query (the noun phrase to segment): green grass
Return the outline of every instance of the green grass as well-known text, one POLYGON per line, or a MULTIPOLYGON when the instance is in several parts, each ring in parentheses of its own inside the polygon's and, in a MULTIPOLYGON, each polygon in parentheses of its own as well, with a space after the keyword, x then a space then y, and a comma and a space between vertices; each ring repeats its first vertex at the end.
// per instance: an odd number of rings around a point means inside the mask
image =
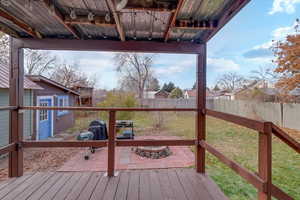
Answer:
MULTIPOLYGON (((257 172, 258 137, 258 133, 249 129, 245 128, 213 118, 207 117, 206 125, 207 141, 227 156, 253 172, 257 172)), ((273 152, 272 160, 273 162, 273 183, 278 186, 283 190, 296 199, 300 199, 300 159, 299 155, 286 145, 276 138, 273 138, 272 148, 273 152)), ((158 130, 153 128, 157 123, 157 114, 149 113, 136 113, 134 120, 136 127, 136 135, 152 134, 150 132, 158 132, 162 134, 174 135, 189 139, 194 138, 195 132, 195 115, 190 113, 178 113, 170 112, 162 114, 163 127, 158 130)), ((255 188, 234 172, 229 168, 220 162, 213 156, 207 153, 206 164, 207 170, 210 175, 221 188, 228 197, 233 200, 243 200, 256 199, 257 192, 255 188)))

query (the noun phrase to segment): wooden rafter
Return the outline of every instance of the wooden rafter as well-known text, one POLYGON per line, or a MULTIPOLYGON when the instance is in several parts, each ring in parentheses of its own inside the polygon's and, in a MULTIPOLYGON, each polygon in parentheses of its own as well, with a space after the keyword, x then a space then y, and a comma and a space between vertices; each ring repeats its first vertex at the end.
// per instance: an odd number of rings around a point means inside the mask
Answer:
POLYGON ((71 32, 76 39, 80 39, 80 37, 76 30, 75 29, 75 28, 70 25, 65 23, 65 21, 64 17, 61 13, 55 6, 52 1, 53 0, 43 0, 43 2, 45 6, 56 19, 58 21, 70 32, 71 32))
POLYGON ((248 4, 251 0, 237 0, 229 7, 231 8, 227 8, 226 12, 223 15, 219 21, 218 24, 217 28, 211 32, 207 34, 203 40, 206 41, 210 40, 213 36, 229 22, 242 8, 248 4))
POLYGON ((125 41, 125 33, 120 19, 120 15, 117 12, 115 4, 112 0, 106 0, 109 8, 112 12, 114 19, 116 23, 117 28, 121 41, 125 41))
POLYGON ((164 39, 166 43, 167 42, 170 36, 170 33, 172 29, 175 25, 176 19, 180 10, 183 5, 185 0, 179 0, 177 7, 174 13, 172 13, 172 16, 171 14, 167 29, 164 35, 164 39))
POLYGON ((95 16, 93 20, 91 22, 88 18, 88 16, 77 16, 76 19, 71 19, 71 17, 69 16, 64 16, 64 22, 67 24, 71 24, 69 25, 76 24, 83 24, 92 25, 108 27, 114 27, 116 26, 116 22, 115 24, 114 20, 111 20, 111 22, 107 22, 103 16, 95 16))
POLYGON ((39 34, 31 27, 15 17, 11 15, 5 11, 1 9, 0 10, 0 17, 1 17, 9 21, 19 28, 25 32, 29 35, 35 38, 39 38, 40 36, 40 34, 39 34))

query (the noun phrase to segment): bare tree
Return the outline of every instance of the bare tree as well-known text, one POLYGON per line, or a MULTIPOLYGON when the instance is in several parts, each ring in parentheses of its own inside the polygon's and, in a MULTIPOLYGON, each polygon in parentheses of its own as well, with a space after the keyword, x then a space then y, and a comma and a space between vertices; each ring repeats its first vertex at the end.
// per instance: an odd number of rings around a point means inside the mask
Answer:
POLYGON ((132 90, 137 93, 139 98, 143 98, 143 93, 146 87, 148 81, 153 77, 152 75, 152 71, 153 59, 154 55, 150 54, 125 53, 119 53, 114 56, 114 57, 117 67, 117 72, 119 72, 121 76, 120 81, 121 86, 125 87, 132 90))
POLYGON ((79 86, 90 87, 94 87, 96 83, 97 80, 96 77, 89 77, 83 72, 79 71, 76 65, 69 65, 65 63, 64 63, 58 66, 54 69, 50 78, 51 79, 65 86, 70 88, 71 87, 81 85, 79 86))
POLYGON ((233 72, 228 72, 230 73, 226 73, 219 77, 217 81, 217 85, 222 89, 230 91, 237 90, 235 89, 242 88, 246 83, 247 85, 247 81, 243 76, 233 72))
POLYGON ((273 68, 271 67, 265 67, 261 66, 256 70, 252 70, 251 72, 252 76, 251 74, 250 78, 257 81, 263 81, 266 86, 269 84, 267 83, 275 83, 278 78, 278 75, 275 73, 273 68))
POLYGON ((41 75, 51 71, 57 65, 58 65, 57 61, 58 61, 56 56, 51 55, 50 52, 46 51, 40 51, 28 49, 26 49, 25 52, 25 69, 27 74, 41 75))

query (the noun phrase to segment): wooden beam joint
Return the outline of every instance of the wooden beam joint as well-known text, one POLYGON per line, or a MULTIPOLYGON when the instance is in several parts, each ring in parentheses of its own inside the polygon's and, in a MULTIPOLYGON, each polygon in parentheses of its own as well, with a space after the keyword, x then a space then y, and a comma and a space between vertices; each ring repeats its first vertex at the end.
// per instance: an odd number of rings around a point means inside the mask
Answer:
POLYGON ((41 38, 41 34, 39 33, 31 27, 15 17, 11 15, 2 9, 0 7, 0 17, 1 17, 9 21, 26 33, 34 38, 41 38))
POLYGON ((53 2, 53 0, 43 0, 43 2, 45 6, 55 19, 65 27, 76 39, 80 39, 80 37, 75 28, 70 25, 65 23, 65 21, 64 17, 61 13, 55 6, 53 2))

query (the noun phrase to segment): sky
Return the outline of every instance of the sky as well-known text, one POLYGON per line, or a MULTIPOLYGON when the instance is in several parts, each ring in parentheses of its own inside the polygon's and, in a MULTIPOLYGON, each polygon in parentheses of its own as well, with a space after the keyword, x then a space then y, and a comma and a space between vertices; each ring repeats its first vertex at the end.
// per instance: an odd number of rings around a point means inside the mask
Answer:
MULTIPOLYGON (((243 75, 247 77, 251 76, 251 71, 256 70, 260 67, 271 67, 273 57, 270 49, 273 40, 279 40, 284 39, 287 34, 293 32, 296 19, 300 17, 300 0, 253 0, 237 15, 213 38, 208 42, 207 51, 208 49, 207 68, 207 83, 209 87, 213 87, 218 77, 227 72, 235 72, 243 75)), ((111 89, 117 87, 118 83, 118 77, 115 71, 115 65, 113 59, 114 54, 107 52, 96 52, 52 51, 52 53, 69 63, 77 63, 78 67, 91 76, 96 76, 98 80, 96 87, 106 89, 111 89)), ((195 75, 196 55, 158 54, 155 58, 153 69, 155 75, 159 80, 161 85, 166 82, 172 81, 178 86, 184 89, 192 87, 195 81, 195 75)))

